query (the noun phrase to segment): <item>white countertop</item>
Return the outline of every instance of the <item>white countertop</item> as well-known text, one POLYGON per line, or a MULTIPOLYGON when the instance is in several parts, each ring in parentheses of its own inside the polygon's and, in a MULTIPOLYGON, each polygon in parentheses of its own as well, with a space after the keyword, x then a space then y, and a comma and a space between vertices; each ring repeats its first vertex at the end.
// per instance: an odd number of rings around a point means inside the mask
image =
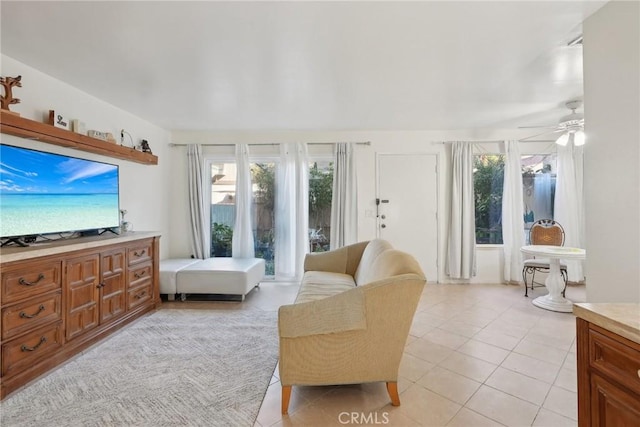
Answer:
POLYGON ((640 304, 636 303, 576 303, 573 307, 573 312, 576 316, 639 344, 640 344, 640 304))
POLYGON ((67 252, 98 247, 104 246, 110 244, 122 243, 135 240, 160 236, 160 232, 148 231, 134 231, 117 235, 110 233, 97 236, 84 237, 31 244, 27 247, 11 246, 0 248, 0 263, 5 263, 24 260, 67 252))

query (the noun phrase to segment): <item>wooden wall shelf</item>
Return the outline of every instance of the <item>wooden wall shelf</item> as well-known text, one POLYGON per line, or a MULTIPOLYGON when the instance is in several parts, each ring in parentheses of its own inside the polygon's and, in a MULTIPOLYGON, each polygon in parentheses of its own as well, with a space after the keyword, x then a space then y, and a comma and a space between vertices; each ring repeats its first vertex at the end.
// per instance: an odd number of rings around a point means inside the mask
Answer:
POLYGON ((6 134, 28 139, 36 140, 52 144, 102 155, 149 165, 157 165, 159 159, 155 155, 138 151, 134 149, 76 133, 47 124, 24 118, 10 113, 0 112, 0 132, 6 134))

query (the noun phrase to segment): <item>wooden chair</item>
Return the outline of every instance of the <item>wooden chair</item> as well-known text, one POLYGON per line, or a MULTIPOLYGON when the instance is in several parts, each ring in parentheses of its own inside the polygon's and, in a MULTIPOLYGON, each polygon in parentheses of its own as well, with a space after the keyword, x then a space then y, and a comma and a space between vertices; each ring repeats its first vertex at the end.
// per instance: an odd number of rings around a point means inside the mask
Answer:
MULTIPOLYGON (((565 237, 564 228, 557 222, 550 219, 542 219, 535 222, 530 229, 529 238, 531 245, 540 245, 563 246, 565 237)), ((525 286, 525 297, 528 297, 528 291, 529 287, 528 283, 527 276, 531 274, 531 290, 533 291, 534 287, 540 287, 545 286, 544 283, 535 282, 535 273, 539 271, 549 273, 550 263, 549 259, 541 258, 532 258, 524 261, 523 273, 523 279, 525 286)), ((567 265, 561 262, 560 268, 565 284, 562 295, 565 296, 567 281, 567 265)))

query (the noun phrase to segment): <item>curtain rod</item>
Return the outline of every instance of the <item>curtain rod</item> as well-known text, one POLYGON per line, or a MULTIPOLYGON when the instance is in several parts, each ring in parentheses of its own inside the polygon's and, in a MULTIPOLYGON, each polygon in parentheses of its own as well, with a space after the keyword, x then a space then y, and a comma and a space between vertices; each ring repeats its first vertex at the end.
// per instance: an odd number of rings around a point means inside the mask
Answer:
MULTIPOLYGON (((501 143, 505 141, 506 140, 477 140, 469 141, 471 140, 467 140, 465 141, 443 141, 433 142, 433 144, 443 144, 441 145, 450 144, 456 142, 479 143, 501 143)), ((522 142, 526 143, 531 142, 555 142, 555 140, 545 140, 541 139, 537 140, 529 140, 525 138, 526 139, 519 139, 518 142, 522 142)))
MULTIPOLYGON (((259 143, 250 143, 246 145, 253 146, 272 146, 281 145, 281 143, 267 143, 263 144, 259 143)), ((307 145, 333 145, 339 142, 308 142, 307 145)), ((199 144, 202 146, 216 146, 220 147, 229 146, 235 146, 238 144, 216 144, 206 143, 204 144, 199 144)), ((365 141, 363 142, 345 142, 349 144, 364 145, 368 146, 371 145, 371 141, 365 141)), ((175 143, 170 143, 169 146, 173 147, 193 145, 197 144, 175 143)))

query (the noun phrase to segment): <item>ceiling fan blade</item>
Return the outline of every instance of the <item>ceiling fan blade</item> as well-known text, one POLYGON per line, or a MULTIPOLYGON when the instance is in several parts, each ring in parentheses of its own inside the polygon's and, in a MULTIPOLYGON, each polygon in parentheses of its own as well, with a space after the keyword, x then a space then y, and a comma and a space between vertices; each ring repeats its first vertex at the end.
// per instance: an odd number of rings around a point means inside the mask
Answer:
POLYGON ((549 135, 560 132, 562 131, 557 129, 556 130, 543 132, 530 136, 520 139, 520 141, 527 141, 540 136, 545 135, 549 135))
POLYGON ((532 128, 547 129, 556 129, 557 127, 557 125, 552 126, 546 125, 548 126, 520 126, 517 128, 524 129, 532 128))

